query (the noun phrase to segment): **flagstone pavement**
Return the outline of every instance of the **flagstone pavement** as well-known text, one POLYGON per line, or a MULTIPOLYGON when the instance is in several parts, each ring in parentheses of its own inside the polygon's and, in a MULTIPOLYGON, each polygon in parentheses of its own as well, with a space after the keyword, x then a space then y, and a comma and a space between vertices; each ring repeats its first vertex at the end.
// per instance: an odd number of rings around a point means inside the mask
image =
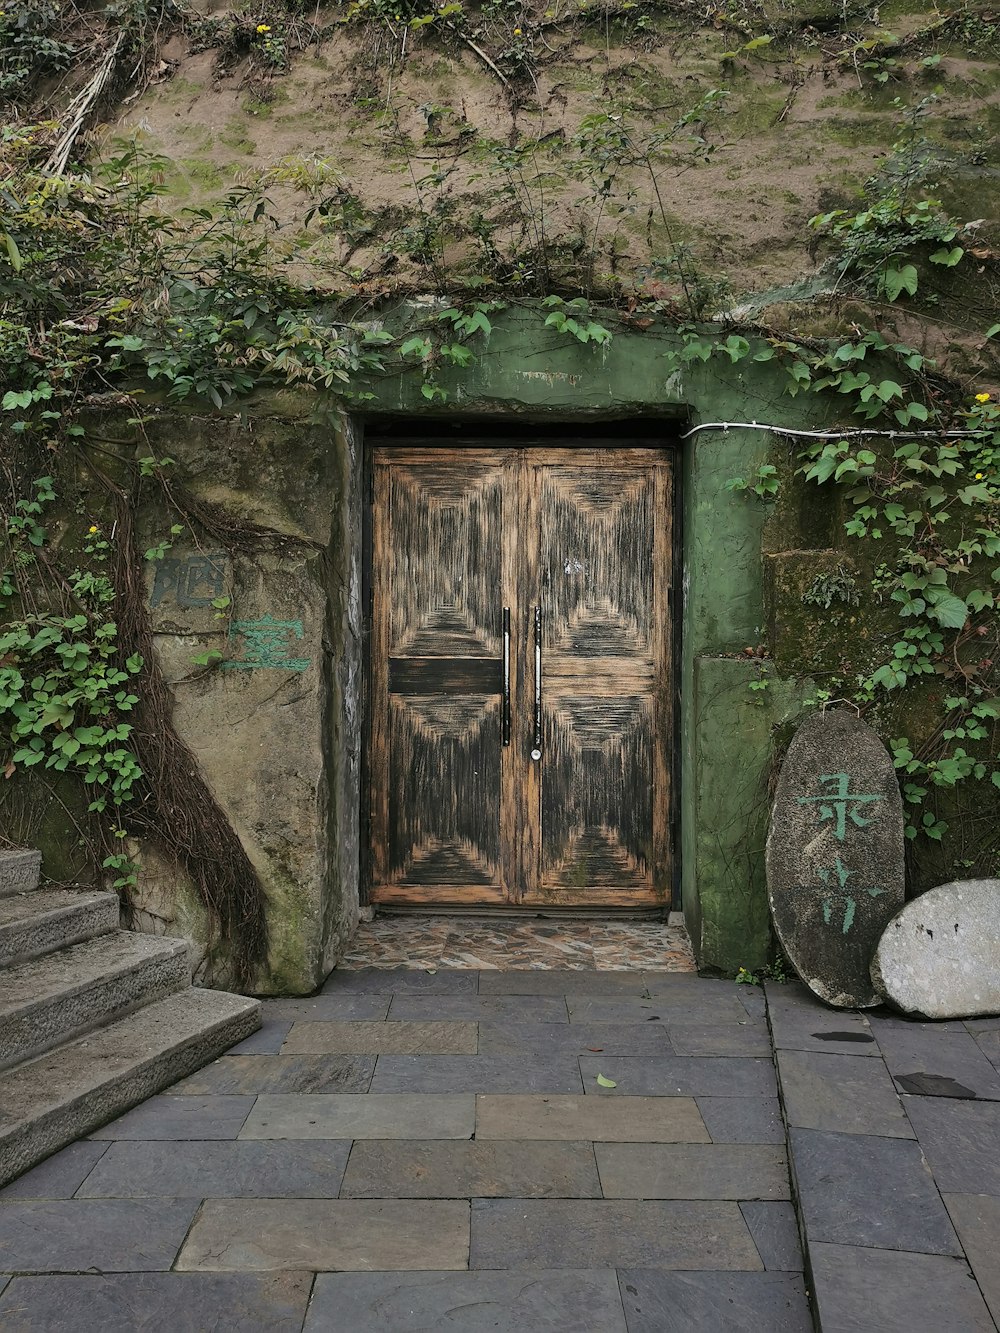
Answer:
POLYGON ((758 988, 660 970, 355 968, 337 970, 313 998, 267 1001, 263 1029, 216 1062, 55 1156, 0 1192, 1 1329, 115 1333, 148 1328, 173 1333, 300 1330, 613 1333, 804 1333, 811 1328, 909 1333, 994 1331, 1000 1311, 1000 1020, 936 1025, 826 1010, 800 986, 758 988))

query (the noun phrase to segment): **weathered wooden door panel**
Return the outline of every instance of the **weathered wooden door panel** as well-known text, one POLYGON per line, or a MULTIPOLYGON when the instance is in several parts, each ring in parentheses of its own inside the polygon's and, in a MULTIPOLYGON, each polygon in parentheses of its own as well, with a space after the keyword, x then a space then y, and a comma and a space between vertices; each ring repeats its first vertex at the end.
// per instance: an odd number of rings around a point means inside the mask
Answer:
POLYGON ((525 897, 576 903, 641 903, 661 900, 667 890, 664 834, 657 826, 660 815, 666 816, 669 793, 662 788, 664 771, 657 772, 656 753, 666 743, 664 695, 669 666, 666 584, 670 576, 669 529, 670 505, 662 456, 650 451, 575 450, 571 459, 548 453, 530 465, 539 539, 536 585, 541 606, 543 747, 540 763, 540 875, 525 897))
POLYGON ((372 899, 400 903, 553 903, 584 906, 661 904, 669 902, 670 581, 670 477, 663 452, 643 449, 432 450, 379 448, 374 457, 371 755, 372 899), (503 633, 506 607, 511 631, 507 653, 503 633))
POLYGON ((457 454, 377 450, 374 461, 373 566, 377 576, 372 619, 372 718, 370 768, 372 780, 373 896, 404 901, 504 901, 500 852, 501 764, 501 583, 502 535, 511 493, 511 456, 504 452, 457 454))

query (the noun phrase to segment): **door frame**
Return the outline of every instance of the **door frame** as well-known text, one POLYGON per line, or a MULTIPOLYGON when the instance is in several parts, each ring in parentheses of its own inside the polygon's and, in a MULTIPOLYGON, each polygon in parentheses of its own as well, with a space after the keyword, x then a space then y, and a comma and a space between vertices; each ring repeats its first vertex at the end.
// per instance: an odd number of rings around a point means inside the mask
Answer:
MULTIPOLYGON (((361 562, 362 686, 360 772, 359 904, 370 908, 373 867, 371 804, 371 753, 373 685, 372 624, 374 584, 373 567, 374 457, 375 447, 435 449, 550 449, 605 448, 619 450, 660 448, 671 451, 670 576, 665 610, 668 617, 669 699, 672 744, 666 758, 669 797, 667 875, 671 888, 669 912, 681 911, 681 717, 680 682, 683 607, 682 452, 678 419, 625 418, 602 420, 525 421, 520 415, 511 414, 488 420, 460 416, 399 418, 378 415, 359 420, 362 489, 361 562)), ((393 905, 379 910, 421 913, 474 911, 478 914, 627 915, 637 913, 648 916, 655 908, 543 906, 535 902, 522 906, 480 906, 475 908, 393 905)))

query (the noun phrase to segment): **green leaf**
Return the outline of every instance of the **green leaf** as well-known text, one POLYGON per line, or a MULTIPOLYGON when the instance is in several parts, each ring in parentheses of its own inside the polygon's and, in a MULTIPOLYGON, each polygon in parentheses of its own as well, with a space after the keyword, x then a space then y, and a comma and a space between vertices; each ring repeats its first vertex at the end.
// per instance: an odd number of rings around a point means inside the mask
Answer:
POLYGON ((1000 332, 1000 323, 996 323, 987 331, 985 337, 988 339, 997 336, 1000 332))
POLYGON ((906 265, 899 269, 888 267, 884 274, 882 284, 886 297, 890 302, 895 301, 904 290, 911 296, 915 294, 918 286, 918 273, 914 265, 906 265))
POLYGON ((950 249, 944 247, 929 256, 930 262, 949 267, 953 267, 959 263, 965 253, 963 247, 957 246, 950 249))
POLYGON ((8 233, 3 233, 6 251, 11 265, 16 273, 21 270, 23 263, 18 247, 13 237, 8 233))
POLYGON ((963 599, 946 590, 940 592, 931 588, 928 592, 928 615, 945 628, 957 630, 963 628, 968 617, 968 607, 963 599))
POLYGON ((598 1074, 596 1080, 597 1084, 602 1087, 609 1088, 614 1088, 618 1085, 616 1082, 607 1078, 603 1074, 598 1074))

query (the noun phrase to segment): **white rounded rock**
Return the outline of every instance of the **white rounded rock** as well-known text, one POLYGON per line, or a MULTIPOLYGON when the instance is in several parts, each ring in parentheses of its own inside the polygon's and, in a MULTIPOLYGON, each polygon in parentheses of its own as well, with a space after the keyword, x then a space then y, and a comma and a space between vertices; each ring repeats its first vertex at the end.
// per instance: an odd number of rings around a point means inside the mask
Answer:
POLYGON ((887 925, 872 960, 871 973, 874 986, 899 1010, 933 1019, 948 1019, 1000 1014, 1000 879, 956 881, 929 890, 907 904, 887 925))

